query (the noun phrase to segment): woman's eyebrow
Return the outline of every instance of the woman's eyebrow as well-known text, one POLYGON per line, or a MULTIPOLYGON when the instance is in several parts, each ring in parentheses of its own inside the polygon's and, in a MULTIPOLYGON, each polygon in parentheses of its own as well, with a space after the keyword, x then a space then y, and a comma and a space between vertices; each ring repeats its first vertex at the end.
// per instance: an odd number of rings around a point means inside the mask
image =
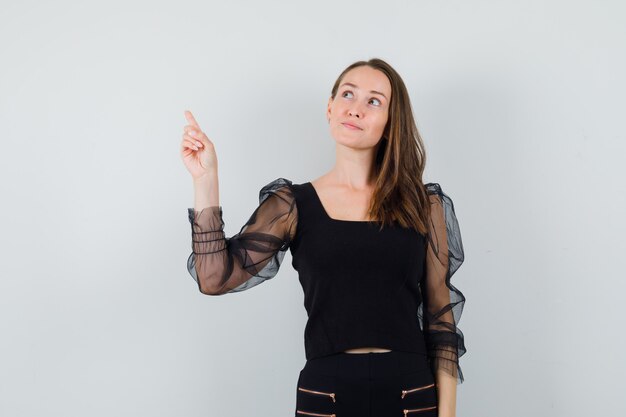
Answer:
MULTIPOLYGON (((356 85, 348 82, 344 82, 340 87, 345 85, 350 86, 354 88, 358 88, 356 85)), ((374 90, 370 90, 371 93, 382 95, 386 99, 388 98, 382 93, 374 90)))

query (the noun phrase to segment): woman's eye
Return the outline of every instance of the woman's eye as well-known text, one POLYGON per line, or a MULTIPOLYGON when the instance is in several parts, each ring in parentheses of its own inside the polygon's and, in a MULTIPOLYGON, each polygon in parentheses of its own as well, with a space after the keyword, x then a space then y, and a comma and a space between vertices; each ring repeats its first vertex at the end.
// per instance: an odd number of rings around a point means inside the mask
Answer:
MULTIPOLYGON (((374 100, 378 102, 379 103, 375 105, 378 106, 382 105, 382 104, 380 100, 376 98, 372 98, 370 101, 374 100)), ((343 97, 347 97, 344 95, 348 94, 352 94, 352 92, 348 90, 347 90, 342 93, 342 94, 343 97)))

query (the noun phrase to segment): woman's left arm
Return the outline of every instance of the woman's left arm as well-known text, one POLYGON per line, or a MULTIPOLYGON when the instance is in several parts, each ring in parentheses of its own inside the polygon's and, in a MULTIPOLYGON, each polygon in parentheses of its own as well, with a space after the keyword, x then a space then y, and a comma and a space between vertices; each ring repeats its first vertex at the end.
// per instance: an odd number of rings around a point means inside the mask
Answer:
POLYGON ((450 279, 464 261, 464 252, 459 228, 452 200, 441 189, 438 183, 430 183, 426 185, 429 194, 431 211, 426 255, 425 276, 420 284, 423 296, 423 329, 431 368, 437 384, 439 407, 439 417, 454 417, 456 405, 456 385, 462 383, 464 379, 458 359, 466 352, 463 334, 458 326, 465 301, 464 295, 450 283, 450 279))
POLYGON ((442 370, 438 370, 435 375, 436 384, 437 386, 438 408, 438 417, 456 417, 456 398, 457 378, 442 370))

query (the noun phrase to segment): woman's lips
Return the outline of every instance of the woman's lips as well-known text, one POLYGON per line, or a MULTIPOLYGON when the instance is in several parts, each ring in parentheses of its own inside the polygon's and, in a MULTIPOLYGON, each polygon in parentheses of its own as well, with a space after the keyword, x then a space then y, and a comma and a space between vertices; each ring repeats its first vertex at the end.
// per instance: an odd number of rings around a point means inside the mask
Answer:
POLYGON ((363 130, 359 128, 348 123, 342 123, 342 125, 343 125, 349 129, 354 130, 363 130))

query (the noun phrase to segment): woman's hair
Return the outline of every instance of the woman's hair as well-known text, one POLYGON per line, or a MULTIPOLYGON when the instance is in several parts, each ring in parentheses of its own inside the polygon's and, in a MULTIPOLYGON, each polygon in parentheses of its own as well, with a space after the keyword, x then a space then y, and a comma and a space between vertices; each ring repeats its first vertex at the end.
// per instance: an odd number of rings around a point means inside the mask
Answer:
POLYGON ((423 141, 418 131, 413 115, 408 91, 400 75, 386 62, 378 58, 373 58, 367 61, 357 61, 346 67, 336 80, 330 95, 334 100, 344 75, 353 68, 365 65, 383 72, 391 83, 391 98, 389 102, 388 119, 375 155, 375 162, 373 167, 376 183, 369 209, 370 217, 380 222, 381 226, 395 222, 403 227, 412 227, 420 233, 426 234, 428 221, 430 217, 430 206, 427 191, 422 179, 426 158, 423 141))

